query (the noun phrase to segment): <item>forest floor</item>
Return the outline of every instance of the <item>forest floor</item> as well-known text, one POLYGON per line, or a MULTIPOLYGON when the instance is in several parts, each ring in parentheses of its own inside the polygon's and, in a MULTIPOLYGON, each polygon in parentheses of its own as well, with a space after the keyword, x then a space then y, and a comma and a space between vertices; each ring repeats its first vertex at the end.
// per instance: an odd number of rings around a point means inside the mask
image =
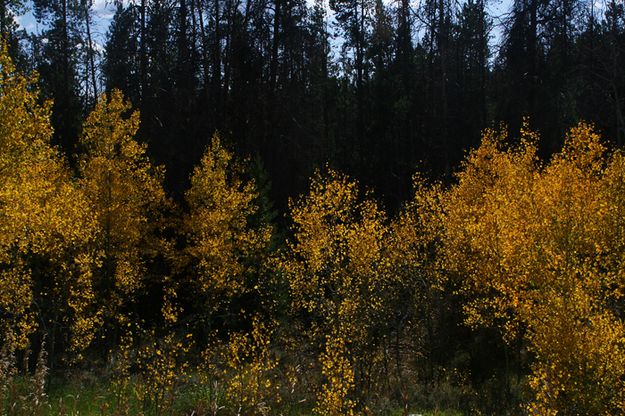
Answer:
MULTIPOLYGON (((214 403, 218 403, 220 399, 211 388, 204 386, 189 386, 180 389, 177 396, 169 403, 163 403, 163 410, 157 411, 153 409, 145 410, 145 405, 140 398, 140 393, 132 384, 122 391, 116 390, 114 385, 105 380, 95 380, 78 377, 70 380, 56 381, 50 384, 45 402, 38 414, 48 416, 75 416, 140 415, 152 416, 163 415, 224 415, 228 414, 222 406, 216 405, 216 411, 200 404, 212 399, 214 403)), ((461 412, 448 409, 410 409, 409 416, 461 416, 461 412)), ((267 413, 268 415, 305 416, 314 414, 309 406, 302 405, 288 410, 276 409, 267 413)), ((383 413, 387 416, 399 416, 404 415, 403 409, 395 409, 383 413)))

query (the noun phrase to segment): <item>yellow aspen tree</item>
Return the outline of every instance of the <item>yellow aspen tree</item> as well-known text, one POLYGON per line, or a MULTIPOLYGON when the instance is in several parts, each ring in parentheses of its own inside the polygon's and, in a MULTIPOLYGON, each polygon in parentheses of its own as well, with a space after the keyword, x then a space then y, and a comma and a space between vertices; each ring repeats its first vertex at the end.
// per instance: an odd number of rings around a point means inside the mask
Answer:
POLYGON ((103 318, 111 325, 128 324, 128 318, 122 310, 133 303, 138 292, 145 289, 148 270, 151 262, 159 255, 167 251, 168 246, 159 233, 164 224, 164 212, 171 206, 163 187, 164 169, 152 164, 146 152, 146 145, 138 142, 135 138, 139 125, 139 112, 131 110, 131 105, 123 99, 121 92, 116 90, 101 96, 93 110, 85 120, 79 143, 83 150, 79 161, 80 179, 79 184, 95 214, 98 226, 98 238, 93 247, 103 257, 94 279, 98 291, 97 298, 103 318))
POLYGON ((304 314, 310 322, 307 334, 319 352, 318 360, 322 369, 323 383, 317 394, 316 413, 322 415, 344 415, 355 414, 357 408, 364 406, 365 386, 371 374, 363 369, 374 367, 379 356, 378 344, 372 334, 383 310, 384 294, 388 287, 388 260, 384 253, 383 241, 387 234, 386 215, 370 197, 360 199, 357 183, 330 169, 325 176, 318 172, 313 178, 309 194, 290 204, 293 237, 279 262, 279 269, 289 282, 293 309, 298 314, 304 314))
POLYGON ((186 243, 179 260, 180 271, 184 276, 196 309, 191 313, 196 332, 205 334, 209 340, 209 347, 202 353, 206 365, 201 372, 201 378, 215 378, 223 382, 227 404, 224 411, 234 414, 270 414, 272 402, 276 400, 278 385, 275 377, 277 361, 272 351, 276 323, 266 315, 276 294, 271 292, 272 278, 267 269, 273 228, 262 217, 260 196, 255 180, 251 179, 243 162, 236 160, 233 153, 222 144, 219 136, 214 134, 200 162, 191 175, 191 185, 185 195, 188 210, 183 216, 181 229, 186 243), (221 323, 220 328, 230 332, 226 344, 214 338, 216 334, 215 323, 218 319, 221 323), (219 363, 220 371, 216 371, 215 362, 219 363))
POLYGON ((527 130, 518 146, 505 150, 507 135, 505 130, 496 131, 491 129, 484 132, 480 147, 469 154, 457 176, 458 183, 450 189, 444 199, 445 253, 445 266, 448 273, 459 273, 465 287, 467 322, 472 325, 500 325, 504 328, 503 335, 507 338, 514 337, 518 317, 506 306, 517 302, 520 291, 528 284, 522 280, 532 274, 523 265, 510 262, 512 253, 520 255, 513 259, 530 258, 532 246, 519 244, 533 226, 534 218, 530 218, 532 205, 532 186, 538 162, 536 156, 535 137, 527 130), (501 284, 501 280, 505 281, 518 274, 517 281, 501 284), (512 210, 510 204, 523 208, 512 210))
POLYGON ((95 256, 83 247, 95 239, 96 225, 87 201, 72 180, 68 167, 56 148, 51 146, 52 129, 50 124, 51 102, 40 103, 35 76, 28 77, 17 73, 3 46, 0 52, 0 313, 0 340, 11 349, 27 348, 29 335, 40 325, 41 330, 47 332, 49 346, 53 351, 57 344, 66 343, 71 336, 71 347, 80 349, 92 341, 94 328, 99 319, 94 303, 94 292, 91 277, 95 256), (59 331, 60 326, 69 327, 71 331, 59 331))
POLYGON ((234 332, 230 334, 227 346, 220 354, 220 360, 223 366, 222 374, 225 386, 225 396, 231 407, 232 414, 261 415, 271 414, 271 404, 280 402, 279 391, 280 386, 277 372, 278 360, 272 348, 275 324, 274 322, 265 323, 259 316, 253 316, 252 321, 252 327, 249 333, 234 332))
POLYGON ((396 380, 396 388, 405 405, 408 406, 409 385, 409 372, 408 363, 414 363, 416 354, 422 364, 421 371, 426 374, 431 374, 433 367, 427 368, 431 363, 432 358, 430 354, 436 347, 433 340, 440 313, 438 305, 445 304, 441 301, 447 288, 447 279, 442 271, 441 244, 444 227, 442 220, 442 200, 444 193, 441 184, 427 185, 421 176, 415 175, 413 179, 413 196, 402 208, 398 215, 391 222, 385 244, 390 266, 390 290, 384 303, 386 310, 384 314, 387 327, 385 335, 388 339, 388 349, 391 357, 387 377, 396 380))
POLYGON ((524 315, 531 317, 528 337, 538 357, 530 383, 536 392, 536 398, 529 408, 534 414, 617 414, 625 411, 625 327, 619 305, 623 288, 623 217, 615 218, 614 213, 624 210, 622 198, 618 193, 624 175, 621 152, 610 155, 591 125, 581 123, 568 132, 563 151, 554 157, 537 180, 536 195, 539 219, 537 240, 541 241, 541 259, 551 259, 543 272, 546 280, 540 285, 546 289, 540 301, 527 306, 524 315))
POLYGON ((265 263, 264 258, 271 236, 271 227, 267 224, 261 223, 255 226, 251 226, 251 220, 258 212, 258 194, 254 180, 246 180, 243 165, 234 160, 233 154, 222 145, 219 136, 215 135, 191 177, 191 187, 185 194, 188 210, 183 219, 182 228, 188 244, 183 253, 183 267, 188 270, 190 282, 202 309, 200 313, 206 316, 227 305, 232 299, 245 293, 255 293, 263 297, 261 292, 264 286, 262 271, 265 263))
POLYGON ((623 187, 623 163, 620 151, 610 156, 591 126, 581 123, 568 133, 564 149, 543 167, 536 158, 537 134, 524 125, 519 146, 505 148, 506 132, 486 131, 481 147, 470 154, 458 177, 458 184, 450 189, 444 200, 444 260, 447 271, 464 280, 467 322, 474 325, 497 325, 507 341, 521 335, 534 355, 529 383, 535 394, 526 409, 533 414, 618 414, 624 411, 625 349, 625 327, 618 305, 622 296, 623 240, 623 197, 616 192, 623 187))

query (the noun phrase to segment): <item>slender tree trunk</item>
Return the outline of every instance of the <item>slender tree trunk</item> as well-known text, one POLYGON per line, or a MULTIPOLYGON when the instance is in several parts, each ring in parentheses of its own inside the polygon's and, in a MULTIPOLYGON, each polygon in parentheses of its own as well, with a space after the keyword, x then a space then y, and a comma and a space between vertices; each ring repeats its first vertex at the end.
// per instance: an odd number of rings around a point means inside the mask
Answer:
POLYGON ((6 24, 7 16, 7 9, 6 0, 0 0, 0 35, 3 40, 6 41, 8 40, 8 36, 6 24))
POLYGON ((202 60, 202 64, 204 87, 208 99, 209 95, 210 78, 209 75, 209 60, 208 56, 209 54, 208 49, 209 51, 208 41, 205 28, 203 9, 204 7, 203 0, 198 0, 196 4, 197 8, 199 22, 201 42, 202 60))
POLYGON ((89 64, 90 68, 90 73, 92 88, 94 95, 94 103, 97 102, 98 94, 98 90, 96 76, 96 70, 94 53, 93 48, 93 44, 91 32, 90 15, 90 3, 85 1, 85 20, 87 36, 88 47, 87 51, 89 64))
POLYGON ((216 119, 216 127, 220 130, 223 126, 223 109, 225 105, 225 99, 227 91, 222 90, 222 67, 221 44, 221 39, 222 35, 221 28, 221 13, 219 0, 213 0, 214 28, 214 35, 215 37, 211 52, 212 56, 212 74, 211 85, 214 107, 214 112, 216 119))
POLYGON ((177 43, 178 49, 177 63, 178 69, 178 78, 177 83, 179 88, 181 83, 187 84, 189 80, 185 78, 191 74, 187 73, 189 62, 190 51, 187 34, 187 5, 186 0, 179 0, 179 11, 178 16, 179 20, 178 25, 177 43))
POLYGON ((360 153, 365 149, 364 138, 364 93, 363 88, 364 68, 364 31, 365 27, 364 4, 364 0, 360 0, 354 9, 355 11, 355 18, 357 23, 356 46, 356 69, 357 73, 356 80, 357 107, 356 148, 360 153))
POLYGON ((70 81, 69 83, 69 42, 68 19, 67 0, 62 0, 62 29, 63 37, 62 41, 63 53, 63 69, 64 91, 69 96, 70 81))
POLYGON ((147 91, 147 44, 146 39, 147 35, 146 30, 146 26, 147 0, 141 0, 140 7, 140 78, 141 100, 142 104, 145 103, 147 91))
POLYGON ((478 0, 478 8, 480 13, 479 22, 479 50, 478 54, 480 77, 480 111, 481 115, 480 124, 480 128, 485 128, 487 123, 486 87, 486 81, 488 68, 487 67, 487 50, 486 27, 484 18, 485 10, 484 0, 478 0))
POLYGON ((450 165, 449 150, 448 124, 450 123, 449 116, 447 98, 447 69, 448 39, 447 12, 445 4, 445 0, 439 0, 438 5, 439 22, 438 23, 438 48, 440 67, 440 122, 441 130, 440 134, 442 155, 442 167, 445 174, 449 173, 451 167, 450 165))
POLYGON ((528 35, 528 59, 530 83, 528 94, 528 100, 530 116, 534 116, 536 112, 536 86, 538 74, 537 43, 537 0, 529 0, 530 24, 528 35))
POLYGON ((269 88, 266 106, 266 110, 268 126, 264 139, 262 152, 273 157, 275 153, 269 151, 272 145, 277 120, 278 108, 278 104, 276 100, 278 72, 278 55, 281 38, 282 0, 274 0, 274 12, 272 26, 272 36, 270 56, 269 81, 269 88))
MULTIPOLYGON (((329 51, 327 35, 327 19, 324 14, 323 32, 322 39, 323 45, 322 68, 322 77, 323 111, 324 137, 325 143, 329 143, 329 109, 330 95, 328 83, 329 72, 328 69, 328 59, 329 51)), ((333 159, 337 156, 335 155, 336 149, 335 144, 333 141, 330 145, 330 152, 329 156, 333 159)))
POLYGON ((282 9, 282 0, 275 0, 274 5, 273 27, 272 32, 272 40, 270 64, 270 92, 273 96, 277 83, 278 61, 278 54, 280 39, 280 24, 282 9))
MULTIPOLYGON (((618 86, 618 78, 622 70, 622 69, 619 65, 619 50, 617 49, 619 46, 619 29, 617 25, 616 16, 612 20, 612 24, 610 29, 611 33, 611 62, 612 72, 611 76, 612 80, 612 93, 614 102, 616 137, 617 146, 621 147, 625 138, 625 120, 621 106, 621 99, 618 86)), ((616 8, 615 0, 612 0, 612 7, 616 8)))
POLYGON ((192 67, 196 69, 196 53, 195 53, 197 46, 197 19, 195 11, 196 9, 196 0, 190 0, 191 26, 191 54, 190 58, 192 67))
POLYGON ((234 13, 230 10, 224 10, 224 13, 227 13, 226 17, 227 25, 225 32, 225 50, 224 52, 225 56, 223 62, 223 97, 224 107, 229 94, 231 77, 231 68, 233 56, 233 48, 232 46, 234 33, 234 13))

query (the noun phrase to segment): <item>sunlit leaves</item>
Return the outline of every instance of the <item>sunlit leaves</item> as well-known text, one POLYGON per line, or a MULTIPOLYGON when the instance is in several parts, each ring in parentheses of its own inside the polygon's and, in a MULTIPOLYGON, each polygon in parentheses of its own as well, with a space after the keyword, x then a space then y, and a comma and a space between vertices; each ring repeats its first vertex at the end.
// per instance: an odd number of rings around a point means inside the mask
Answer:
POLYGON ((376 344, 370 335, 372 326, 377 322, 376 315, 383 309, 384 293, 389 284, 388 262, 384 252, 384 239, 388 232, 385 214, 372 199, 360 197, 356 182, 330 169, 326 175, 319 173, 313 178, 308 195, 291 204, 291 217, 293 224, 294 236, 281 259, 279 268, 288 280, 294 311, 300 313, 305 312, 314 319, 310 330, 311 341, 323 351, 319 356, 325 382, 318 393, 316 412, 322 415, 351 414, 354 410, 355 368, 357 364, 372 363, 376 344))
POLYGON ((33 79, 17 74, 5 54, 0 54, 0 342, 10 351, 25 349, 35 330, 58 335, 47 344, 76 356, 102 338, 118 353, 116 366, 120 390, 128 389, 134 370, 142 381, 135 391, 156 410, 172 400, 178 384, 186 382, 195 334, 209 359, 199 376, 219 379, 231 411, 269 413, 268 401, 280 402, 286 384, 278 380, 285 367, 291 392, 312 379, 316 403, 309 406, 319 415, 345 415, 369 412, 367 400, 381 384, 379 374, 388 374, 390 339, 395 339, 398 380, 407 342, 418 355, 437 333, 423 328, 446 295, 462 299, 467 325, 497 327, 506 342, 520 341, 528 351, 530 373, 526 380, 533 394, 524 409, 531 414, 622 414, 625 410, 625 311, 625 154, 621 151, 610 152, 590 125, 582 123, 570 130, 562 151, 544 162, 537 157, 539 136, 525 124, 517 141, 511 142, 505 129, 485 131, 481 146, 469 153, 450 187, 415 177, 413 198, 391 220, 369 193, 360 192, 357 182, 333 170, 313 176, 309 192, 289 204, 290 236, 277 256, 270 256, 271 229, 259 208, 259 192, 240 161, 214 137, 194 173, 182 208, 175 212, 162 186, 163 170, 150 162, 145 146, 135 140, 140 118, 117 91, 101 98, 85 122, 80 142, 81 153, 76 176, 51 144, 50 104, 40 104, 33 79), (153 321, 135 319, 133 308, 143 293, 158 303, 153 321), (163 236, 172 222, 180 226, 168 242, 163 236), (224 348, 204 348, 213 341, 224 348))
POLYGON ((124 101, 120 91, 114 91, 108 95, 103 95, 85 121, 79 143, 85 149, 80 161, 80 187, 89 202, 98 222, 98 237, 91 249, 102 254, 102 261, 94 277, 98 288, 97 302, 107 320, 113 319, 125 320, 116 315, 122 306, 132 301, 135 295, 144 285, 149 261, 165 249, 158 233, 163 226, 162 214, 169 206, 162 184, 163 178, 163 168, 153 166, 146 153, 146 146, 137 142, 135 137, 139 124, 139 112, 131 112, 130 104, 124 101))
POLYGON ((258 195, 254 181, 245 179, 243 166, 233 159, 233 154, 222 145, 218 136, 214 136, 203 157, 199 166, 195 168, 191 178, 191 186, 185 195, 189 210, 183 219, 183 228, 188 244, 184 252, 183 260, 191 267, 191 283, 205 301, 209 310, 250 289, 251 277, 262 269, 262 255, 268 246, 271 235, 271 229, 268 224, 251 225, 251 219, 258 211, 257 201, 258 195))
POLYGON ((618 190, 623 186, 623 166, 621 152, 609 155, 591 126, 582 123, 570 130, 563 151, 542 167, 536 157, 536 134, 524 126, 519 145, 510 147, 505 144, 506 132, 487 131, 480 147, 471 153, 458 176, 458 184, 449 189, 444 201, 444 258, 447 271, 462 280, 466 300, 467 323, 472 324, 494 324, 501 328, 505 339, 522 336, 535 356, 530 384, 536 393, 535 399, 528 409, 535 414, 575 413, 588 414, 610 414, 623 412, 623 380, 625 373, 623 344, 625 331, 618 305, 622 291, 623 248, 621 235, 623 202, 618 190))
POLYGON ((39 104, 38 90, 34 87, 37 79, 17 74, 4 49, 0 55, 0 260, 2 267, 0 282, 0 307, 2 311, 0 322, 1 339, 12 348, 23 348, 27 346, 29 334, 35 330, 34 299, 52 299, 38 308, 39 320, 46 319, 49 326, 66 325, 72 329, 71 345, 78 348, 91 341, 92 333, 89 322, 97 319, 97 312, 90 306, 93 291, 89 274, 96 257, 82 248, 95 238, 95 222, 87 201, 72 180, 68 167, 55 148, 51 147, 50 103, 39 104))

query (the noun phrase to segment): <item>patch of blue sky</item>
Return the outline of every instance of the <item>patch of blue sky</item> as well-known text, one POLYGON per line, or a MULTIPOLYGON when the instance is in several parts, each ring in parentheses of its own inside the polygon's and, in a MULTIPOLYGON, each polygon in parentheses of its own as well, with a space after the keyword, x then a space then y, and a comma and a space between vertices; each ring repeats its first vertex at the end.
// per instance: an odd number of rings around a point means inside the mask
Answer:
MULTIPOLYGON (((93 5, 91 10, 93 27, 92 28, 92 34, 94 41, 101 45, 104 43, 107 31, 115 12, 115 6, 110 0, 94 0, 93 5)), ((27 1, 26 8, 26 13, 15 17, 17 24, 31 34, 39 34, 46 29, 46 25, 37 21, 32 11, 32 3, 27 1)))
MULTIPOLYGON (((92 35, 96 50, 103 52, 107 31, 115 12, 115 4, 110 0, 94 0, 92 8, 92 35)), ((493 23, 490 35, 491 59, 497 52, 497 46, 502 38, 504 24, 513 0, 486 0, 486 10, 493 23)), ((46 29, 45 23, 37 22, 32 12, 32 4, 27 4, 26 13, 16 17, 16 22, 30 34, 39 34, 46 29)), ((330 33, 334 35, 331 41, 333 56, 340 55, 342 39, 328 4, 328 0, 323 0, 327 13, 330 33)), ((415 17, 414 39, 416 43, 422 38, 423 29, 419 27, 419 19, 415 17)), ((411 0, 410 4, 413 13, 417 13, 423 0, 411 0)), ((384 0, 388 5, 398 0, 384 0)), ((307 0, 311 6, 315 0, 307 0)), ((601 3, 607 0, 594 0, 601 3)))
MULTIPOLYGON (((115 12, 115 6, 111 0, 94 0, 92 9, 93 23, 93 39, 101 46, 104 44, 107 31, 115 12)), ((499 42, 503 34, 503 28, 509 15, 513 0, 486 0, 486 9, 488 14, 492 20, 493 26, 491 30, 490 38, 491 46, 495 47, 499 42)), ((46 27, 36 20, 33 14, 31 5, 27 4, 27 13, 16 17, 17 23, 29 33, 39 34, 46 27)), ((606 7, 606 2, 611 0, 590 0, 593 1, 595 13, 598 17, 606 7)), ((423 0, 411 0, 411 8, 415 13, 420 9, 420 5, 423 0)), ((325 0, 324 4, 328 13, 330 26, 333 27, 334 20, 327 0, 325 0)), ((417 41, 422 37, 418 27, 415 28, 415 40, 417 41)), ((397 0, 383 0, 389 4, 397 0)), ((308 0, 311 6, 315 0, 308 0)))
MULTIPOLYGON (((94 38, 101 43, 104 39, 107 31, 115 12, 115 5, 109 0, 95 0, 92 9, 94 38)), ((487 10, 492 19, 493 17, 495 37, 498 37, 499 29, 501 25, 503 17, 509 9, 511 0, 494 0, 487 2, 487 10)), ((39 34, 46 27, 36 20, 33 14, 31 5, 27 3, 27 12, 15 18, 20 27, 24 29, 29 33, 39 34)), ((421 0, 412 0, 411 7, 413 11, 419 10, 421 0)), ((332 13, 328 6, 328 1, 324 1, 328 14, 332 22, 332 13)), ((312 6, 313 0, 308 0, 312 6)), ((386 0, 390 4, 392 0, 386 0)))

